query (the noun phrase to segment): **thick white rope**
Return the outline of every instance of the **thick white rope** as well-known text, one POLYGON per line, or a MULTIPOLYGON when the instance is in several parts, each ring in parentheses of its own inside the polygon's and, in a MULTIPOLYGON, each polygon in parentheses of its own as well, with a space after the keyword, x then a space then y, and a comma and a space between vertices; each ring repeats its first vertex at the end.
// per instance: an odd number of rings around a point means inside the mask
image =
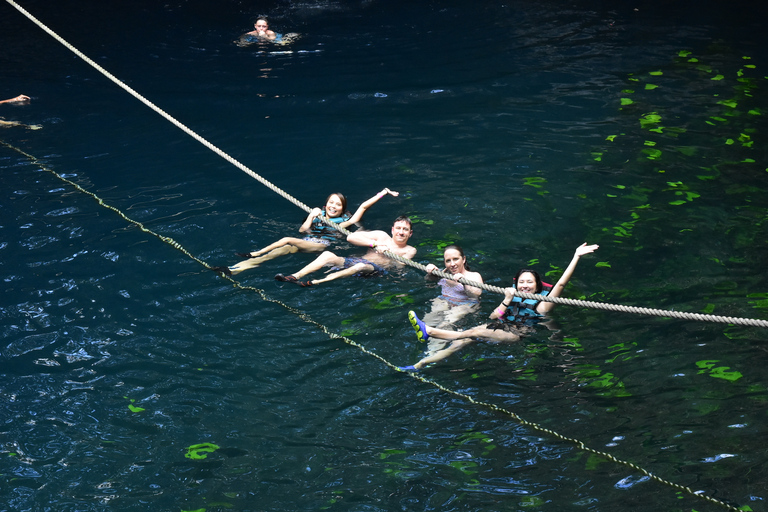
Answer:
MULTIPOLYGON (((311 208, 281 189, 217 147, 118 79, 61 37, 14 1, 5 0, 43 30, 114 83, 123 89, 209 149, 233 165, 306 212, 310 212, 311 208)), ((516 292, 519 297, 567 305, 653 316, 668 317, 691 320, 742 325, 768 328, 768 320, 731 317, 645 308, 546 296, 516 292)), ((504 294, 503 288, 454 277, 441 271, 435 271, 434 274, 495 293, 504 294)), ((392 259, 425 272, 427 267, 383 249, 382 253, 392 259)), ((348 236, 349 231, 336 225, 326 218, 321 218, 325 223, 348 236)))
POLYGON ((180 122, 117 78, 69 43, 27 11, 12 0, 6 0, 20 12, 68 49, 120 87, 206 147, 278 194, 287 199, 307 212, 311 210, 308 206, 288 194, 222 150, 217 147, 188 127, 180 122))

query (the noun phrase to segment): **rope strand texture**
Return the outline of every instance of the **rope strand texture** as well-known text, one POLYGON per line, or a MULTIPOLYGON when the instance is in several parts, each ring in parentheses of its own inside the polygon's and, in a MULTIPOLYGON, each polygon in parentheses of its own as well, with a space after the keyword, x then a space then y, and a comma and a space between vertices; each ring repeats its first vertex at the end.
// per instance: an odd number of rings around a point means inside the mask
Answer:
MULTIPOLYGON (((209 149, 271 190, 305 211, 310 212, 311 208, 250 169, 171 116, 150 101, 115 77, 61 37, 12 0, 5 0, 59 42, 113 82, 209 149)), ((560 304, 627 313, 711 322, 768 328, 768 320, 764 320, 672 311, 578 300, 542 296, 517 292, 516 294, 522 297, 560 304)), ((494 293, 504 294, 504 289, 499 287, 457 278, 438 270, 434 274, 494 293)), ((427 271, 425 266, 382 249, 381 253, 394 260, 422 271, 427 271)), ((349 231, 333 223, 326 217, 320 217, 324 223, 348 236, 349 231)))

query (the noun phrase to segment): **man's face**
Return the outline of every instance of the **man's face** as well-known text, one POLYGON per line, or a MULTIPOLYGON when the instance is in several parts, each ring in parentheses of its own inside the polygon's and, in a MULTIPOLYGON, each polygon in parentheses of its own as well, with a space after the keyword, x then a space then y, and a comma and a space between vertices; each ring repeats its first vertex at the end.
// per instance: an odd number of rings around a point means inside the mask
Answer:
POLYGON ((412 230, 410 224, 406 221, 401 220, 394 223, 392 230, 392 237, 394 241, 398 244, 405 244, 408 240, 412 234, 412 230))

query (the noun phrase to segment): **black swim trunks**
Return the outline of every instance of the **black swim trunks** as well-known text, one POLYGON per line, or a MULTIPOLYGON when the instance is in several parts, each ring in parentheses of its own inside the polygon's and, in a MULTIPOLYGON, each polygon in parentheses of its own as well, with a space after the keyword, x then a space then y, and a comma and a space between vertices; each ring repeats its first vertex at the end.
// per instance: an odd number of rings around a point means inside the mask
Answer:
POLYGON ((381 266, 362 258, 350 257, 344 258, 344 269, 349 268, 357 264, 361 263, 372 266, 374 270, 372 271, 361 271, 354 274, 355 277, 359 277, 368 278, 382 276, 387 274, 387 271, 381 266))
POLYGON ((492 330, 500 330, 520 336, 527 336, 537 331, 532 326, 524 325, 518 325, 513 323, 495 320, 486 325, 486 328, 492 330))

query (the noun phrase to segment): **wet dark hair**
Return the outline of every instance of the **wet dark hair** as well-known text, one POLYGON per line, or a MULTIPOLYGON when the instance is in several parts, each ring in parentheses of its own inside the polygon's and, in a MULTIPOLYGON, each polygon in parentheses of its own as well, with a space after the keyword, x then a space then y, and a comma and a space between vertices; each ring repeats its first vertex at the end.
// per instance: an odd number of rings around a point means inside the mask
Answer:
POLYGON ((347 200, 345 196, 341 193, 339 192, 334 192, 328 196, 324 204, 324 207, 326 203, 327 204, 331 197, 335 195, 338 196, 341 202, 342 206, 342 210, 341 215, 342 215, 347 212, 347 200))
POLYGON ((528 269, 520 269, 514 278, 514 283, 517 288, 517 282, 519 277, 524 273, 531 273, 534 277, 536 283, 536 287, 535 294, 540 294, 543 289, 543 283, 541 278, 538 272, 534 270, 528 269))
POLYGON ((462 247, 456 244, 452 244, 447 246, 444 248, 444 255, 447 250, 448 250, 452 249, 458 251, 460 253, 461 257, 465 259, 464 266, 465 270, 469 271, 471 270, 462 247))
POLYGON ((402 215, 395 219, 393 223, 393 225, 398 222, 403 221, 407 222, 407 223, 412 231, 412 223, 409 217, 405 215, 402 215))

